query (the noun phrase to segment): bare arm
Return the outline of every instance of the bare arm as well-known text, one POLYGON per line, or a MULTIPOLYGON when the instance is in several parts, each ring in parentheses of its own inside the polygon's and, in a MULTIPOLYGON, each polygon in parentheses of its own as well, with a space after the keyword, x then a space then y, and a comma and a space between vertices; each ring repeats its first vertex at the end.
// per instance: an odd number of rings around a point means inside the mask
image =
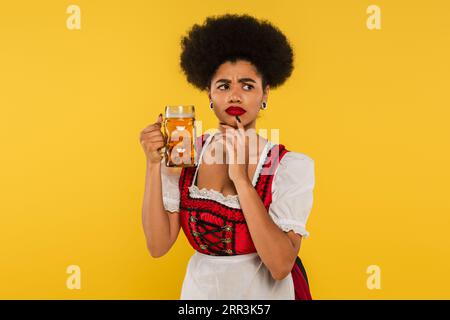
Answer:
POLYGON ((147 160, 144 196, 142 206, 142 223, 146 239, 147 247, 153 257, 160 257, 168 252, 176 240, 179 233, 180 227, 179 214, 170 212, 165 210, 163 202, 161 174, 161 161, 162 157, 158 151, 164 146, 164 139, 161 130, 162 115, 159 115, 156 123, 148 126, 140 133, 140 142, 144 150, 147 160))
POLYGON ((161 168, 161 163, 147 164, 144 198, 142 206, 142 221, 147 243, 147 247, 153 257, 160 257, 167 253, 176 241, 180 230, 180 224, 179 213, 172 213, 164 209, 162 197, 161 168))
POLYGON ((235 182, 235 186, 239 196, 241 206, 253 241, 256 249, 263 262, 271 272, 273 278, 277 280, 282 280, 290 273, 292 269, 300 249, 301 240, 302 236, 293 232, 294 231, 285 232, 278 227, 271 218, 256 190, 252 185, 250 179, 235 182))

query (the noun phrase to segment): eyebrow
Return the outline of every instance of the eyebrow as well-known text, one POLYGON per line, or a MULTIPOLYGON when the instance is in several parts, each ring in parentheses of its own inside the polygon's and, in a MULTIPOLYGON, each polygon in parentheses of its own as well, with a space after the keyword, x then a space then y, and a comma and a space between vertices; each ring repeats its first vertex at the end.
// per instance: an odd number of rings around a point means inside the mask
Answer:
MULTIPOLYGON (((240 82, 251 82, 256 83, 256 81, 251 78, 241 78, 237 81, 240 82)), ((231 83, 231 80, 225 79, 220 79, 215 82, 217 84, 218 82, 231 83)))

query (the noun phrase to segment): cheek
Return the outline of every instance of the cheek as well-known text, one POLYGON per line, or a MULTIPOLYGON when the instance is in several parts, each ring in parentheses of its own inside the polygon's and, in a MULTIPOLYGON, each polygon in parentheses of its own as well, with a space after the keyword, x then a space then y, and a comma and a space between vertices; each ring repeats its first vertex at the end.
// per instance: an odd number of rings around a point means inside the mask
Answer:
POLYGON ((255 114, 259 112, 260 106, 260 97, 255 95, 256 96, 253 96, 250 102, 251 104, 252 110, 255 114))
POLYGON ((258 114, 259 112, 259 107, 254 107, 256 108, 252 108, 252 114, 255 118, 258 114))
POLYGON ((214 92, 211 96, 213 100, 214 101, 218 104, 222 104, 226 99, 226 95, 222 92, 214 92))

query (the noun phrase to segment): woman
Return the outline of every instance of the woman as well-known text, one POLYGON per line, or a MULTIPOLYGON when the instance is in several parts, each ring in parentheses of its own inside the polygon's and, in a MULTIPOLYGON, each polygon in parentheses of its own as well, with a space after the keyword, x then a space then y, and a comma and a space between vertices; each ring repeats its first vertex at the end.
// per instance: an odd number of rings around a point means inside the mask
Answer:
POLYGON ((180 299, 286 299, 307 300, 311 299, 307 276, 298 255, 302 238, 309 235, 305 227, 313 203, 314 173, 314 161, 304 154, 287 150, 284 145, 273 143, 256 134, 255 123, 260 111, 266 109, 269 89, 281 86, 293 71, 293 52, 286 37, 275 27, 266 21, 259 21, 249 15, 226 15, 207 18, 203 26, 195 25, 182 40, 181 67, 190 83, 199 89, 207 92, 211 108, 220 122, 216 133, 199 136, 197 143, 197 166, 175 170, 165 166, 158 151, 165 145, 160 129, 162 118, 142 131, 140 139, 147 158, 146 186, 143 204, 143 225, 149 251, 153 257, 159 257, 167 253, 176 240, 181 227, 195 251, 188 264, 180 299), (217 154, 221 149, 228 163, 206 163, 207 155, 217 154), (236 161, 239 150, 245 150, 244 161, 236 161), (251 147, 249 141, 255 142, 251 147))

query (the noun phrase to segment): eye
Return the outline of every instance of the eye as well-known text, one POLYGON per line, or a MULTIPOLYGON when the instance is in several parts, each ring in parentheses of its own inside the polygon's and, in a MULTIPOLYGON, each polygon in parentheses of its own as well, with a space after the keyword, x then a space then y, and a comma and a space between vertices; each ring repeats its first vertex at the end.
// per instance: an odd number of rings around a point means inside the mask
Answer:
POLYGON ((217 87, 219 89, 224 86, 227 86, 228 89, 229 85, 225 83, 217 87))
MULTIPOLYGON (((221 89, 223 86, 226 90, 227 89, 229 88, 229 84, 225 83, 223 84, 218 86, 217 89, 221 89), (225 86, 227 87, 224 87, 225 86)), ((249 84, 244 84, 243 88, 244 87, 248 87, 249 88, 245 90, 248 91, 254 88, 255 87, 249 84)))

